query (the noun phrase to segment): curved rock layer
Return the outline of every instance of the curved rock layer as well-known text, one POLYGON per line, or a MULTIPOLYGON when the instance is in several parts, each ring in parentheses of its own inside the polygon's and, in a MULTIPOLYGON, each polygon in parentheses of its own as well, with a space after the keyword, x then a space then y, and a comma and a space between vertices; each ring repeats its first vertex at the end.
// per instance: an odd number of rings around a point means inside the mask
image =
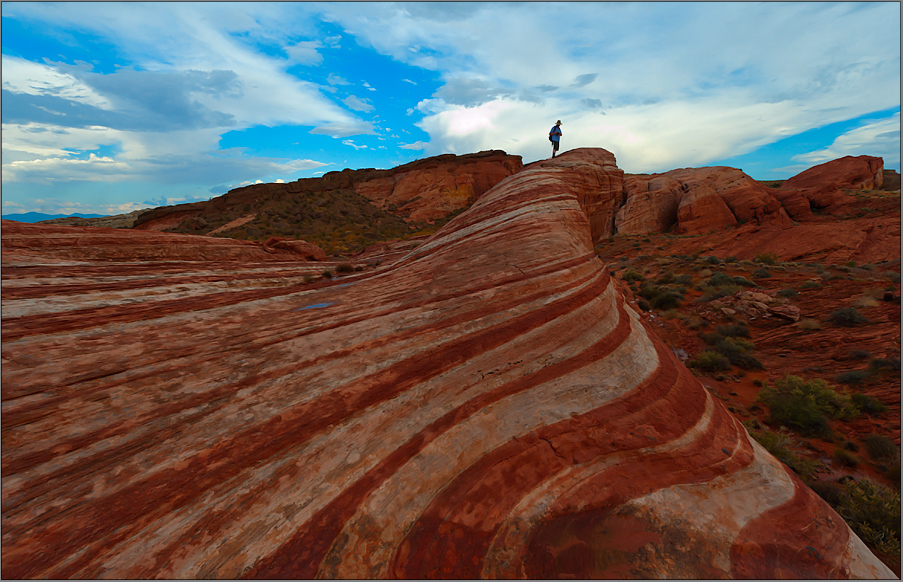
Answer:
MULTIPOLYGON (((888 577, 892 576, 833 511, 754 441, 627 306, 593 250, 592 217, 614 193, 604 189, 620 179, 613 155, 599 149, 571 151, 508 178, 405 257, 377 271, 347 276, 317 288, 299 287, 224 300, 197 290, 196 302, 135 316, 126 302, 109 306, 103 318, 70 329, 3 322, 2 575, 6 578, 312 578, 823 577, 888 577)), ((4 314, 23 299, 5 297, 10 280, 4 270, 4 314)))

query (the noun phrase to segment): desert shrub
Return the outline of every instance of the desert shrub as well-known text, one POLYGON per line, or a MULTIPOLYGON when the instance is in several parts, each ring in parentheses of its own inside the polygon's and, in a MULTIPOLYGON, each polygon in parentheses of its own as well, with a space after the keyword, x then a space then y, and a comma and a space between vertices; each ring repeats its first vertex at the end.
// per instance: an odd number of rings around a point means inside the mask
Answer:
POLYGON ((844 487, 835 481, 814 481, 808 483, 811 489, 834 508, 840 504, 843 498, 844 487))
POLYGON ((727 257, 722 261, 727 264, 736 263, 738 260, 736 256, 731 255, 727 257))
POLYGON ((308 284, 312 282, 313 281, 313 277, 310 275, 305 275, 303 278, 303 280, 304 284, 308 284))
POLYGON ((728 371, 731 367, 731 363, 726 357, 716 352, 706 350, 701 352, 693 359, 688 362, 688 366, 709 372, 718 371, 728 371))
POLYGON ((899 454, 899 450, 896 444, 889 438, 883 435, 875 434, 870 434, 863 438, 863 442, 870 457, 877 460, 892 459, 899 454))
POLYGON ((832 457, 839 464, 846 467, 852 468, 857 466, 859 462, 858 457, 849 451, 839 447, 835 447, 832 457))
POLYGON ((741 287, 734 285, 730 285, 726 286, 721 286, 707 289, 699 299, 696 302, 703 303, 724 297, 732 296, 741 290, 741 287))
POLYGON ((852 359, 862 359, 866 358, 870 356, 870 352, 866 350, 862 349, 855 349, 849 352, 849 357, 852 359))
POLYGON ((806 281, 801 285, 801 289, 808 289, 821 288, 822 284, 816 281, 813 281, 809 280, 811 281, 806 281))
POLYGON ((775 385, 764 388, 760 393, 757 400, 765 403, 769 408, 769 421, 795 429, 807 436, 815 436, 826 437, 830 436, 829 418, 839 418, 847 420, 856 416, 859 412, 848 396, 838 393, 823 380, 817 379, 807 381, 797 376, 788 376, 783 379, 775 381, 775 385))
POLYGON ((349 273, 354 272, 354 268, 351 264, 347 263, 340 263, 336 268, 336 273, 349 273))
POLYGON ((862 316, 855 307, 848 307, 839 309, 833 312, 828 316, 827 321, 843 327, 853 327, 853 326, 865 323, 869 323, 869 320, 862 316))
POLYGON ((675 277, 673 283, 681 285, 691 285, 693 281, 691 275, 687 274, 680 274, 675 277))
POLYGON ((786 288, 778 291, 776 295, 783 298, 789 298, 794 297, 800 295, 797 291, 791 288, 786 288))
POLYGON ((886 405, 874 397, 860 393, 853 393, 850 397, 852 404, 862 412, 868 414, 873 414, 885 412, 890 409, 886 405))
POLYGON ((749 353, 754 349, 754 345, 750 341, 739 338, 731 337, 726 337, 719 341, 715 345, 715 350, 729 360, 731 364, 735 365, 745 370, 758 369, 765 369, 760 361, 749 353))
POLYGON ((668 271, 659 276, 655 281, 655 283, 660 284, 666 284, 674 282, 675 276, 672 271, 668 271))
POLYGON ((713 265, 717 265, 722 263, 722 260, 716 257, 712 256, 707 256, 702 258, 702 259, 705 263, 713 265))
POLYGON ((895 491, 868 478, 859 480, 851 479, 844 483, 840 501, 834 507, 858 536, 868 545, 884 553, 895 555, 900 554, 901 510, 901 500, 899 491, 895 491))
POLYGON ((880 304, 875 298, 867 296, 863 296, 858 298, 853 301, 852 306, 859 309, 864 309, 878 306, 880 304))
POLYGON ((778 257, 776 253, 770 252, 763 252, 757 254, 754 258, 754 262, 762 264, 772 265, 776 264, 778 257))
POLYGON ((717 332, 726 337, 743 337, 747 338, 750 337, 750 332, 747 324, 733 324, 726 326, 717 326, 717 332))
POLYGON ((853 385, 861 384, 869 375, 867 372, 859 370, 850 370, 839 374, 835 377, 835 381, 842 384, 853 385))
POLYGON ((331 279, 333 276, 333 275, 332 271, 328 270, 325 270, 321 273, 323 277, 327 279, 331 279))
POLYGON ((901 369, 901 365, 900 358, 894 357, 889 358, 876 358, 869 363, 869 370, 876 372, 883 370, 900 371, 901 369))
POLYGON ((684 296, 675 291, 667 291, 654 297, 651 302, 652 306, 657 309, 672 309, 680 306, 684 296))
POLYGON ((891 271, 887 271, 882 274, 885 279, 889 282, 899 284, 901 281, 901 274, 897 272, 891 271))
POLYGON ((652 308, 651 304, 646 299, 642 298, 638 299, 637 304, 643 311, 650 311, 652 308))
POLYGON ((847 440, 842 443, 842 448, 848 451, 853 452, 858 452, 859 446, 855 442, 847 440))
POLYGON ((821 330, 821 324, 818 320, 809 318, 799 320, 795 325, 800 329, 808 331, 816 331, 821 330))
POLYGON ((750 431, 750 435, 760 444, 774 456, 789 467, 795 472, 805 479, 811 478, 819 467, 820 463, 794 454, 788 447, 791 441, 786 435, 766 430, 759 431, 750 431))
POLYGON ((767 270, 762 268, 755 271, 754 270, 751 274, 752 277, 757 279, 764 278, 769 278, 773 275, 767 270))
POLYGON ((644 281, 645 277, 642 275, 631 269, 628 269, 621 275, 621 279, 625 281, 644 281))

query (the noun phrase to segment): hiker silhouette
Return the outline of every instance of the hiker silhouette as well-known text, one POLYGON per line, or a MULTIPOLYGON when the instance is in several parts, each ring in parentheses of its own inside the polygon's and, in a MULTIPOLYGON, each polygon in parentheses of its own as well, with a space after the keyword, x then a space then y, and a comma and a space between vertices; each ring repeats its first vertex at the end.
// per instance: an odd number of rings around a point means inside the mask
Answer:
POLYGON ((551 129, 549 133, 549 138, 552 143, 552 157, 554 158, 559 149, 560 139, 562 135, 561 127, 561 120, 558 120, 554 126, 551 129))

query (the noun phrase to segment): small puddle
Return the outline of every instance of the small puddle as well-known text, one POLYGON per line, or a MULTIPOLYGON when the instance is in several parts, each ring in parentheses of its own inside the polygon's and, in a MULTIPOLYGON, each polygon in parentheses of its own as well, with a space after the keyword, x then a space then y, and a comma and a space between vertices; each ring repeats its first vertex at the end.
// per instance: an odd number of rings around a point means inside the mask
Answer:
POLYGON ((329 302, 325 303, 321 303, 313 304, 293 309, 293 311, 300 311, 310 309, 315 309, 324 308, 330 306, 334 304, 334 302, 329 302))

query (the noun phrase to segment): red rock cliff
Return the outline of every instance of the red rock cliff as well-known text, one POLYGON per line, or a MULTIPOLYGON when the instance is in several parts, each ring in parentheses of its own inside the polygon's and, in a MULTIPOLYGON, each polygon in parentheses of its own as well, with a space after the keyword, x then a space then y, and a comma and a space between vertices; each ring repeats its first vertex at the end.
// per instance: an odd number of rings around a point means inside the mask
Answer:
POLYGON ((123 285, 167 288, 152 264, 125 277, 114 266, 3 269, 3 577, 234 578, 665 578, 890 577, 890 573, 832 510, 746 434, 745 429, 641 322, 593 251, 593 210, 608 204, 604 186, 620 180, 612 155, 602 150, 576 150, 505 179, 407 256, 375 272, 352 275, 321 286, 225 293, 195 285, 184 299, 139 308, 122 299, 123 285), (106 306, 85 312, 86 303, 105 299, 91 284, 110 284, 106 306), (74 287, 60 284, 64 272, 76 278, 74 287))

